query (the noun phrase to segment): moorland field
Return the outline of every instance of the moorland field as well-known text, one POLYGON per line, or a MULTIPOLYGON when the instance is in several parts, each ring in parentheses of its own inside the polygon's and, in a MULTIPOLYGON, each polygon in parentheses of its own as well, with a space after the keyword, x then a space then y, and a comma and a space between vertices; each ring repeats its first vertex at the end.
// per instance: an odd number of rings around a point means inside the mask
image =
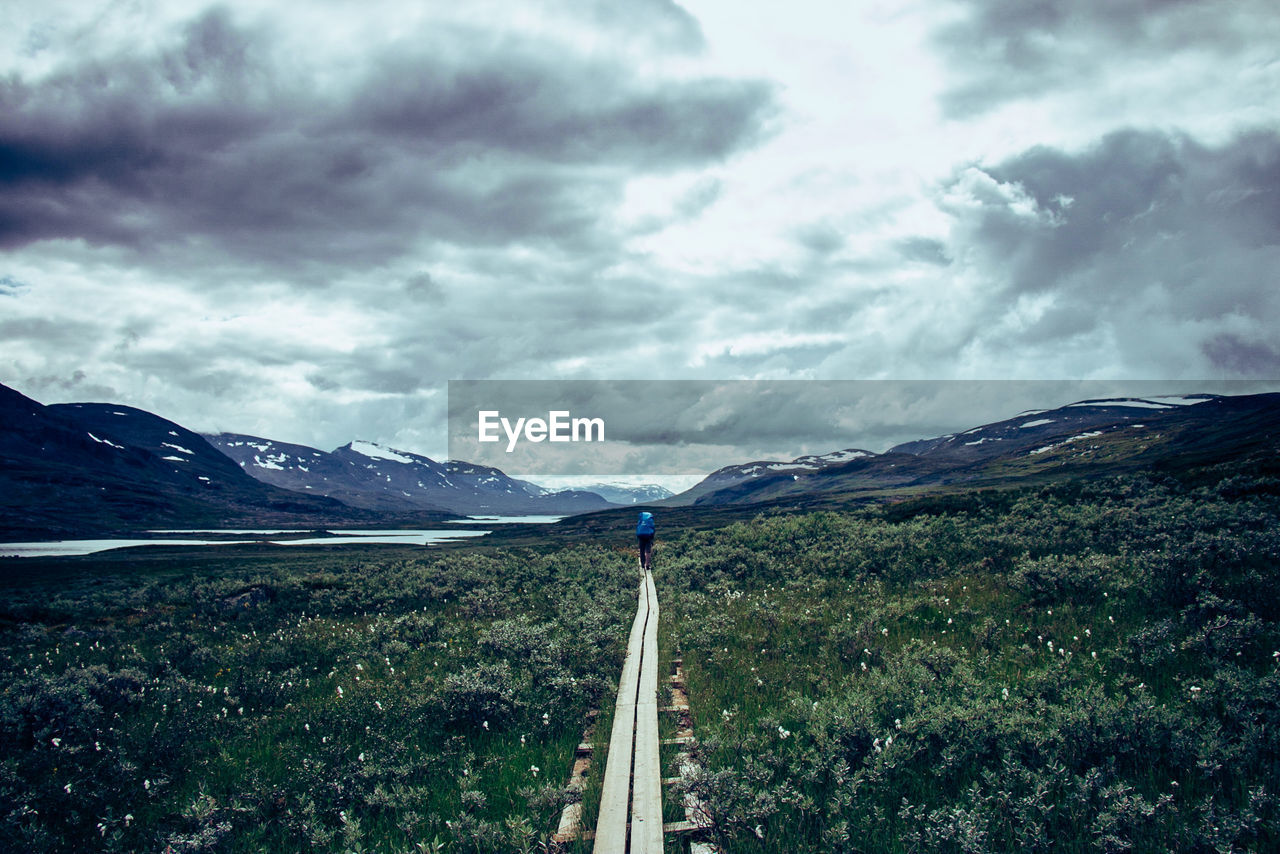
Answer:
MULTIPOLYGON (((705 835, 728 852, 1277 851, 1280 840, 1280 479, 1253 469, 1219 465, 1182 476, 1136 474, 824 511, 760 506, 663 529, 655 555, 663 659, 682 655, 704 770, 668 792, 673 817, 686 790, 704 799, 716 823, 705 835)), ((135 550, 81 558, 0 560, 0 849, 16 851, 165 851, 502 852, 546 850, 589 710, 602 710, 595 731, 605 734, 638 583, 627 510, 610 536, 547 528, 543 538, 436 548, 135 550)), ((584 796, 589 826, 600 775, 596 767, 584 796)))

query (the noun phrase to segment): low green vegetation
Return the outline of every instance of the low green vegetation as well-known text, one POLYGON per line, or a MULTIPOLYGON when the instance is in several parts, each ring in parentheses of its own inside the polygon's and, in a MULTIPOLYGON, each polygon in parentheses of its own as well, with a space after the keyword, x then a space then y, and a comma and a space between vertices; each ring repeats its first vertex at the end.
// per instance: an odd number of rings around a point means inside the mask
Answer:
POLYGON ((1012 494, 969 495, 857 513, 762 519, 688 537, 661 552, 664 611, 680 634, 706 770, 686 786, 709 804, 716 821, 714 835, 727 851, 913 852, 1272 851, 1280 849, 1280 505, 1276 481, 1236 477, 1198 490, 1134 477, 1012 494))
MULTIPOLYGON (((708 803, 716 823, 708 833, 727 852, 1276 851, 1280 841, 1280 481, 1219 471, 1189 482, 1135 476, 1018 491, 962 494, 861 510, 765 516, 663 538, 654 558, 662 613, 662 669, 678 649, 684 660, 704 770, 668 795, 667 818, 679 818, 686 790, 708 803)), ((0 850, 157 851, 508 852, 546 850, 589 709, 600 709, 596 743, 607 739, 616 679, 636 602, 635 559, 625 530, 596 545, 550 544, 540 549, 420 551, 175 553, 164 557, 7 564, 0 593, 0 850)), ((585 796, 590 826, 602 763, 598 755, 585 796)))
POLYGON ((564 804, 562 791, 587 712, 611 689, 634 607, 634 558, 600 548, 568 547, 546 556, 524 551, 488 555, 464 551, 406 558, 278 557, 246 575, 235 556, 205 562, 198 575, 167 568, 153 577, 125 563, 116 574, 106 562, 95 577, 68 570, 69 583, 27 581, 4 589, 0 670, 0 849, 18 851, 534 851, 564 804))

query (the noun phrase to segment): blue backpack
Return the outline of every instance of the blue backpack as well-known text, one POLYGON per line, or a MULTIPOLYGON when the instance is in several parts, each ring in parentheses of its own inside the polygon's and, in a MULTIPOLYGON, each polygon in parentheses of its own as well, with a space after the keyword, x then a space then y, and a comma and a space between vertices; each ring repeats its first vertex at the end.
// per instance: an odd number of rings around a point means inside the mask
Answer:
POLYGON ((637 535, 653 535, 655 532, 655 524, 653 515, 648 512, 640 512, 639 519, 636 530, 637 535))

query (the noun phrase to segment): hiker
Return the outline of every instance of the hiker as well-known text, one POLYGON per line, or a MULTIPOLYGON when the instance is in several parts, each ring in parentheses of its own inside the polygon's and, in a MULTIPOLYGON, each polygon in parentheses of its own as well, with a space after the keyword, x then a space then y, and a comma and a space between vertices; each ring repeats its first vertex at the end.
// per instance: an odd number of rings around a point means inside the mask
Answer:
POLYGON ((652 545, 655 533, 655 521, 652 514, 648 512, 640 512, 636 532, 639 543, 640 562, 642 570, 649 571, 652 545))

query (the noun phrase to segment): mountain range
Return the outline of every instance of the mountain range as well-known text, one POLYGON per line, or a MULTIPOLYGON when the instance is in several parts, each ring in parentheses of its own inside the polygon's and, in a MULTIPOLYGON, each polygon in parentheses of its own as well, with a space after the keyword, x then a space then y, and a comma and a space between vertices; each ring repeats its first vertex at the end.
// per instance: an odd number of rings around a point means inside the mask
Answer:
POLYGON ((462 462, 444 462, 370 442, 354 441, 331 452, 245 435, 223 433, 204 437, 255 479, 278 487, 335 498, 350 506, 386 513, 447 512, 467 515, 480 514, 520 515, 525 514, 567 515, 612 507, 610 502, 594 492, 575 490, 552 492, 534 484, 509 477, 499 469, 462 462))
POLYGON ((928 492, 1034 483, 1046 480, 1251 461, 1259 471, 1275 472, 1280 454, 1280 394, 1229 396, 1208 395, 1087 400, 1050 410, 1036 410, 958 433, 903 443, 881 453, 852 448, 792 459, 755 461, 721 468, 676 497, 659 488, 609 485, 557 492, 508 476, 498 469, 462 462, 443 462, 370 442, 354 441, 331 452, 240 434, 201 435, 151 413, 123 405, 95 403, 43 405, 0 384, 0 539, 116 533, 154 528, 370 525, 422 526, 460 515, 580 514, 627 505, 710 508, 767 502, 891 501, 928 492))
POLYGON ((196 433, 142 410, 114 404, 67 404, 44 406, 0 384, 0 535, 14 537, 135 531, 153 527, 295 525, 373 522, 375 516, 332 499, 296 493, 257 481, 196 433))
POLYGON ((1127 471, 1212 464, 1229 460, 1256 459, 1259 465, 1274 467, 1280 447, 1280 394, 1230 396, 1202 395, 1084 400, 1051 410, 1031 410, 1001 421, 953 434, 899 444, 882 453, 853 449, 783 461, 757 461, 718 469, 690 490, 661 503, 667 506, 715 506, 822 496, 887 500, 928 491, 1005 485, 1074 476, 1090 476, 1127 471))
POLYGON ((134 532, 152 528, 280 526, 318 528, 340 525, 394 525, 415 527, 465 515, 569 515, 670 496, 662 487, 601 485, 598 492, 581 489, 553 491, 506 475, 498 469, 461 462, 446 462, 368 442, 354 441, 329 453, 305 446, 238 434, 202 435, 152 413, 120 404, 84 403, 44 405, 0 384, 0 538, 13 539, 134 532))

